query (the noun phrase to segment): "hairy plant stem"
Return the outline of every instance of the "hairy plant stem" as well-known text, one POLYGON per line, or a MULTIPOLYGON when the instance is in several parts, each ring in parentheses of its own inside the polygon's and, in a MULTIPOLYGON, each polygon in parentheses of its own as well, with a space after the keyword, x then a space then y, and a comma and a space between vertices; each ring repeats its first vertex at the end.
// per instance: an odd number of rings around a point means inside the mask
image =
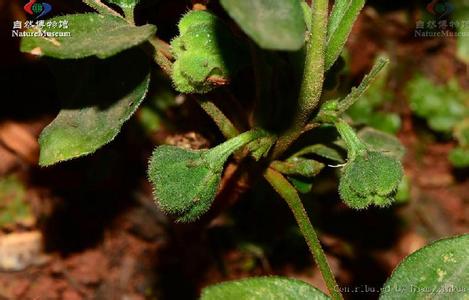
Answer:
POLYGON ((197 101, 200 105, 203 110, 208 114, 215 123, 222 133, 226 139, 230 139, 236 137, 241 133, 239 131, 233 124, 215 104, 210 101, 206 100, 204 101, 197 101))
POLYGON ((314 228, 310 221, 302 202, 296 190, 282 174, 268 167, 264 174, 264 176, 277 193, 286 201, 291 210, 311 252, 317 265, 323 277, 332 299, 343 299, 339 289, 322 248, 314 228))
POLYGON ((279 139, 273 151, 273 158, 277 158, 286 151, 291 144, 300 136, 311 114, 318 105, 321 97, 324 78, 324 67, 327 30, 328 0, 315 0, 313 3, 312 16, 312 23, 311 30, 306 45, 306 55, 303 75, 298 102, 298 107, 291 126, 279 139))

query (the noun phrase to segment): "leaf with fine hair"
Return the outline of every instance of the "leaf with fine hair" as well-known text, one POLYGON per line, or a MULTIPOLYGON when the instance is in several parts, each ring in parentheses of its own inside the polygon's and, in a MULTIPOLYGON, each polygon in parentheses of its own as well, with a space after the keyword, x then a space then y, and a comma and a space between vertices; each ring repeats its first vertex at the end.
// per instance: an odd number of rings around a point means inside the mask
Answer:
MULTIPOLYGON (((58 22, 68 21, 68 28, 54 28, 54 31, 60 32, 66 36, 52 37, 28 36, 23 38, 21 42, 21 51, 40 56, 46 56, 61 59, 75 59, 93 56, 103 59, 110 57, 128 49, 143 43, 156 33, 156 27, 153 25, 146 25, 137 27, 129 24, 120 17, 109 15, 103 15, 95 13, 87 13, 83 14, 77 14, 55 17, 47 21, 58 22), (65 35, 69 32, 69 36, 65 35)), ((37 33, 35 28, 26 31, 26 33, 33 34, 37 33)))
POLYGON ((314 300, 331 299, 314 287, 302 281, 283 277, 271 276, 273 277, 256 277, 232 281, 225 282, 207 287, 202 291, 201 300, 216 300, 220 299, 229 300, 272 300, 276 299, 307 300, 314 300))
POLYGON ((140 49, 132 49, 107 60, 100 60, 92 58, 86 60, 61 62, 51 61, 56 72, 57 84, 62 102, 62 108, 57 117, 42 132, 39 139, 41 149, 40 154, 39 164, 43 166, 51 165, 61 161, 67 160, 92 153, 115 138, 124 123, 131 117, 145 97, 149 86, 150 76, 147 57, 140 49))

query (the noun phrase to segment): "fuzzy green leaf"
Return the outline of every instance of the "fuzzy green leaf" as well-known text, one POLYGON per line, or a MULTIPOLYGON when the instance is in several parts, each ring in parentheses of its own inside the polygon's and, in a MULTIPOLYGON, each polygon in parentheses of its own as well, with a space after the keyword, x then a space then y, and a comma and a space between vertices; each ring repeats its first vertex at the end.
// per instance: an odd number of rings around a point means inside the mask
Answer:
POLYGON ((221 299, 228 300, 308 300, 331 299, 314 287, 300 280, 277 277, 258 277, 256 278, 251 278, 234 281, 225 282, 220 284, 209 286, 202 291, 201 300, 217 300, 221 299))
POLYGON ((380 298, 381 300, 392 299, 467 299, 469 295, 468 285, 469 281, 469 234, 458 236, 437 241, 415 252, 403 260, 395 270, 384 286, 380 298))
POLYGON ((299 0, 220 0, 222 5, 228 13, 237 23, 246 34, 250 37, 262 48, 272 50, 286 50, 291 51, 300 49, 304 45, 305 39, 305 24, 302 7, 299 0))
POLYGON ((300 157, 292 157, 284 161, 273 161, 270 166, 274 169, 283 174, 288 175, 297 175, 305 177, 313 177, 317 175, 323 169, 325 165, 319 162, 312 159, 307 159, 300 157))
POLYGON ((56 63, 58 93, 63 102, 62 109, 54 121, 45 128, 41 134, 39 141, 41 147, 39 164, 45 166, 92 153, 99 148, 113 140, 120 130, 124 122, 132 116, 144 98, 148 89, 150 77, 147 57, 140 49, 132 49, 107 60, 100 60, 93 58, 78 62, 72 61, 56 63))
MULTIPOLYGON (((21 42, 21 51, 41 56, 47 56, 62 59, 75 59, 96 56, 102 59, 110 57, 120 52, 133 47, 142 43, 152 36, 156 31, 156 27, 152 25, 146 25, 138 27, 130 25, 123 19, 119 17, 110 15, 102 15, 95 13, 88 13, 84 14, 79 14, 67 15, 53 18, 47 21, 57 22, 68 21, 68 28, 54 28, 54 31, 63 32, 63 33, 70 32, 70 36, 54 37, 47 37, 32 36, 24 37, 21 42)), ((37 34, 36 29, 31 29, 26 32, 33 34, 37 34)))

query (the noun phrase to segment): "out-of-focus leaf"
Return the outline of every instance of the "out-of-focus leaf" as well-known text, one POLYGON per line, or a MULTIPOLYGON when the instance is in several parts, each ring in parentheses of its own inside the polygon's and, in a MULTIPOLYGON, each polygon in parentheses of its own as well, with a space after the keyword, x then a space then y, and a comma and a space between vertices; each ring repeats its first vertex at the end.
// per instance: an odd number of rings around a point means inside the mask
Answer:
POLYGON ((234 281, 225 282, 220 284, 209 286, 202 291, 201 300, 217 300, 221 299, 228 300, 275 300, 279 299, 290 300, 309 300, 330 299, 325 294, 312 286, 302 281, 298 280, 279 277, 258 277, 256 278, 251 278, 234 281))
POLYGON ((247 35, 251 37, 261 48, 273 50, 298 50, 304 45, 305 39, 305 22, 302 8, 299 0, 220 0, 221 4, 228 13, 237 23, 247 35))
POLYGON ((305 194, 309 193, 312 189, 313 185, 310 178, 300 178, 291 176, 287 176, 288 179, 292 184, 300 193, 305 194))
POLYGON ((147 56, 138 49, 133 49, 105 61, 93 59, 78 62, 60 63, 56 66, 59 94, 63 102, 62 109, 52 123, 47 126, 40 135, 39 142, 41 147, 39 164, 43 166, 51 165, 58 162, 89 154, 113 140, 120 130, 124 122, 130 118, 143 100, 147 92, 150 78, 147 56))
POLYGON ((53 28, 63 36, 46 37, 34 35, 41 33, 35 29, 30 29, 25 32, 33 35, 24 37, 21 42, 21 51, 41 56, 47 56, 62 59, 75 59, 96 56, 102 59, 107 58, 125 50, 133 47, 142 43, 155 34, 157 28, 153 25, 146 25, 137 27, 129 24, 123 19, 116 16, 106 15, 102 15, 95 13, 88 13, 84 14, 77 14, 55 17, 47 21, 61 23, 68 22, 68 28, 53 28))
POLYGON ((403 260, 395 270, 384 286, 380 298, 381 300, 390 299, 467 299, 469 296, 468 286, 469 278, 469 272, 467 272, 469 264, 469 234, 459 236, 445 239, 433 243, 415 252, 403 260))

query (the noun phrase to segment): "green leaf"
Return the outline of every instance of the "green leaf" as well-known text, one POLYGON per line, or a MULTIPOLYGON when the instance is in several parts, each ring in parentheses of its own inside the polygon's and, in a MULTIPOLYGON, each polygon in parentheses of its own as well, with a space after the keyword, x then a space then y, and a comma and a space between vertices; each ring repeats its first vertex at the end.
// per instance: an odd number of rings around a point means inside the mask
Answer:
POLYGON ((301 178, 289 176, 287 176, 288 179, 295 188, 299 193, 305 194, 309 193, 312 189, 313 185, 310 178, 301 178))
POLYGON ((309 300, 330 299, 326 295, 314 287, 300 280, 277 277, 258 277, 226 282, 220 284, 209 286, 202 291, 201 300, 217 300, 221 299, 228 300, 309 300))
POLYGON ((430 128, 439 132, 448 133, 461 121, 469 114, 469 105, 468 107, 469 92, 461 88, 455 79, 450 80, 447 84, 442 85, 436 84, 421 74, 416 74, 408 83, 406 87, 411 109, 416 115, 426 119, 430 128))
POLYGON ((153 184, 154 188, 154 196, 161 209, 165 212, 177 216, 177 221, 184 222, 191 222, 198 218, 210 208, 211 204, 214 199, 220 182, 224 164, 230 155, 239 148, 253 140, 263 136, 263 131, 252 130, 242 134, 223 143, 214 148, 207 150, 190 150, 167 145, 157 147, 154 152, 149 164, 148 173, 150 180, 153 184))
POLYGON ((261 48, 272 50, 286 50, 291 51, 300 49, 304 45, 305 39, 305 24, 302 7, 299 0, 220 0, 221 4, 228 13, 248 36, 252 38, 261 48))
POLYGON ((315 155, 334 161, 339 163, 343 163, 344 159, 338 150, 329 146, 322 144, 314 144, 316 145, 311 145, 304 148, 294 154, 293 156, 296 157, 308 155, 315 155))
MULTIPOLYGON (((21 51, 41 56, 47 56, 62 59, 75 59, 96 56, 102 59, 110 57, 118 53, 142 43, 152 36, 156 31, 156 27, 152 25, 146 25, 138 27, 130 25, 122 18, 109 15, 102 15, 95 13, 89 13, 85 14, 79 14, 67 15, 53 18, 47 21, 58 22, 68 21, 68 28, 54 28, 54 30, 63 34, 70 33, 70 36, 48 37, 30 36, 22 38, 21 45, 21 51)), ((34 34, 36 29, 29 29, 28 33, 34 34)))
POLYGON ((469 281, 469 234, 458 236, 437 241, 415 252, 403 260, 395 270, 384 286, 380 298, 381 300, 390 299, 467 299, 469 295, 468 285, 469 281))
POLYGON ((405 147, 403 146, 398 138, 390 134, 368 127, 366 127, 359 131, 358 135, 361 140, 366 144, 368 149, 375 151, 382 152, 390 156, 400 160, 404 156, 405 152, 405 147))
POLYGON ((134 7, 141 1, 139 0, 105 0, 108 2, 119 6, 123 8, 129 8, 134 7))
POLYGON ((146 95, 150 79, 149 64, 146 55, 139 49, 132 49, 107 60, 100 60, 93 58, 80 61, 57 62, 57 83, 63 104, 62 109, 54 121, 45 128, 41 134, 39 141, 41 147, 39 164, 45 166, 92 153, 115 138, 122 126, 134 113, 146 95))

